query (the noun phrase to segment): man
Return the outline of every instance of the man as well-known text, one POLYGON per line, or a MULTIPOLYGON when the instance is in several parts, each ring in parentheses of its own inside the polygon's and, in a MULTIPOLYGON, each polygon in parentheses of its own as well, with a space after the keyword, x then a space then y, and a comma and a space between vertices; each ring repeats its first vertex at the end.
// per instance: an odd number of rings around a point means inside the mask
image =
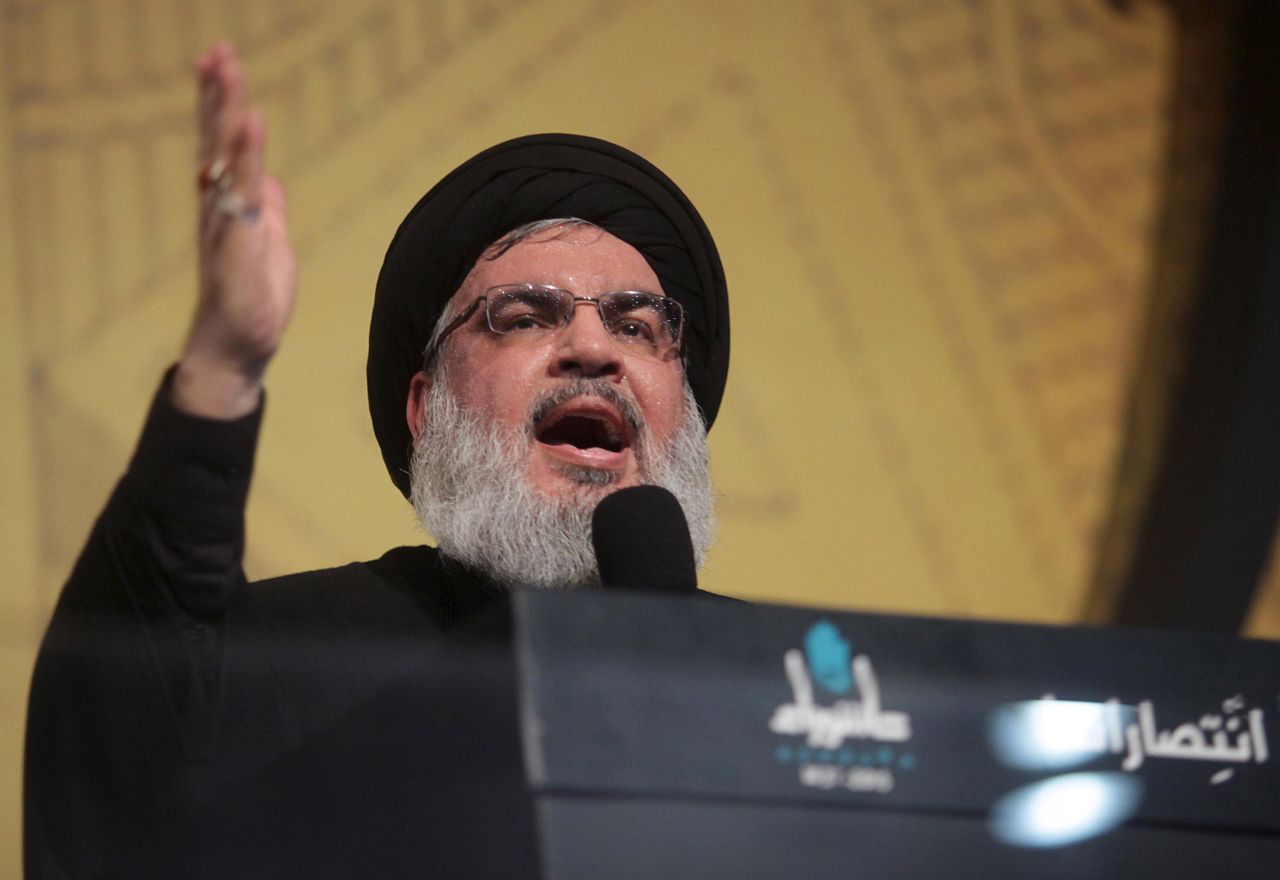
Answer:
POLYGON ((247 586, 242 573, 243 519, 267 365, 278 348, 294 304, 296 278, 281 187, 263 171, 264 121, 245 105, 243 75, 232 47, 220 43, 200 59, 200 294, 182 355, 157 394, 133 460, 96 525, 59 602, 33 676, 26 762, 26 861, 28 876, 394 875, 398 873, 498 876, 532 862, 532 817, 511 795, 521 776, 509 670, 485 641, 508 586, 584 586, 599 581, 590 542, 590 517, 600 499, 619 488, 652 482, 669 488, 685 508, 699 559, 712 537, 704 435, 718 408, 728 365, 726 288, 714 244, 692 205, 664 175, 639 157, 603 141, 564 135, 526 137, 486 150, 445 177, 407 215, 388 250, 377 284, 368 363, 370 412, 388 471, 441 545, 393 549, 378 560, 247 586))

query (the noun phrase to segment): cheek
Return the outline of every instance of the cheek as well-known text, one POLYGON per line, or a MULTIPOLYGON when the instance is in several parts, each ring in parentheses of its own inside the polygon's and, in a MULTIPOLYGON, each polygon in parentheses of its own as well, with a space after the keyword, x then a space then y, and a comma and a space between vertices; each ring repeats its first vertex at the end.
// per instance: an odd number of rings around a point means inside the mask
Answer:
POLYGON ((677 431, 684 417, 684 380, 682 371, 677 370, 673 373, 668 371, 652 376, 642 388, 637 386, 637 396, 644 412, 650 429, 657 441, 663 442, 671 438, 677 431))
POLYGON ((459 358, 455 369, 450 365, 451 387, 461 404, 469 411, 487 420, 523 427, 534 392, 537 369, 527 358, 509 359, 491 353, 483 357, 476 356, 472 352, 472 356, 459 358))

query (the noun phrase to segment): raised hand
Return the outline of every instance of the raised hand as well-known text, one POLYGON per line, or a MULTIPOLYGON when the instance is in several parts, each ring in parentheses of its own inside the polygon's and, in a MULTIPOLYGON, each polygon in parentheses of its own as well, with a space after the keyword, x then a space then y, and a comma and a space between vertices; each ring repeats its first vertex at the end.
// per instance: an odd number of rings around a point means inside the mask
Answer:
POLYGON ((199 291, 194 317, 172 386, 173 403, 189 413, 216 418, 237 418, 256 407, 266 366, 277 349, 292 311, 296 293, 296 265, 288 238, 285 196, 279 182, 262 170, 267 126, 261 114, 246 107, 244 73, 232 45, 223 41, 213 46, 195 64, 199 86, 199 291))

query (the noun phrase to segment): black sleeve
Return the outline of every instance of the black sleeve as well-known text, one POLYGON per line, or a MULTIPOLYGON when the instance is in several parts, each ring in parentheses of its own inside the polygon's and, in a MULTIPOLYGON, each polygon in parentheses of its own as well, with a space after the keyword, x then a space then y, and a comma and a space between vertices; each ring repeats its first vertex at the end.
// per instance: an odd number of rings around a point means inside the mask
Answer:
POLYGON ((155 820, 179 803, 183 763, 198 762, 214 747, 224 611, 243 588, 244 505, 248 491, 262 407, 238 421, 219 421, 183 415, 169 403, 168 376, 154 399, 134 457, 98 519, 58 601, 36 663, 29 701, 24 777, 24 860, 27 878, 100 876, 155 829, 155 820))

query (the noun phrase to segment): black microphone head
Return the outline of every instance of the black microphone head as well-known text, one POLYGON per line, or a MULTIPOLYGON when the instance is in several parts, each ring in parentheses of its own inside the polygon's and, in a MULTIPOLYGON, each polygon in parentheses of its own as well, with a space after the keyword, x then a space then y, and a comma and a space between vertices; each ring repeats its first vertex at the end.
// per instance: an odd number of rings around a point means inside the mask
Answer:
POLYGON ((599 502, 593 516, 592 537, 602 584, 606 586, 661 591, 696 591, 696 564, 687 522, 679 503, 669 491, 658 486, 644 485, 618 490, 599 502))

